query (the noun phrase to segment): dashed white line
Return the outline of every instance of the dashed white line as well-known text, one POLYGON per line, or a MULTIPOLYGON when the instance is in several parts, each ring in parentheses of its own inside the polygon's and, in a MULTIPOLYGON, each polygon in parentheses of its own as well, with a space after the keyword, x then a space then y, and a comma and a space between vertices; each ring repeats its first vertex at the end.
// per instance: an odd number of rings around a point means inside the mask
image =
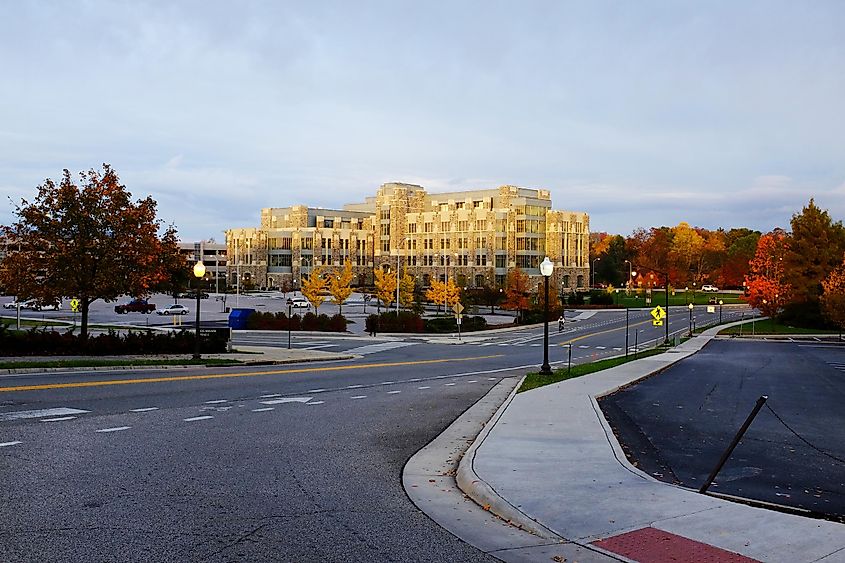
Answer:
POLYGON ((538 347, 542 345, 539 344, 531 344, 532 347, 538 347))
POLYGON ((470 380, 466 383, 477 383, 477 380, 470 380))
MULTIPOLYGON (((258 398, 272 398, 279 397, 282 395, 278 394, 270 394, 266 395, 263 395, 258 398)), ((314 391, 309 391, 312 392, 316 392, 314 391)))
POLYGON ((66 417, 51 418, 45 419, 41 419, 42 422, 55 422, 71 420, 78 418, 74 416, 68 416, 66 417))
POLYGON ((416 382, 421 381, 421 378, 413 378, 408 380, 410 382, 416 382))
POLYGON ((346 389, 352 389, 361 388, 364 386, 362 385, 349 385, 351 386, 347 386, 346 389))
POLYGON ((186 418, 182 421, 189 422, 204 420, 211 419, 214 417, 210 416, 206 415, 207 416, 201 416, 186 418))
POLYGON ((396 390, 392 391, 390 391, 386 394, 396 394, 401 393, 401 390, 396 390))
POLYGON ((313 401, 311 402, 305 404, 307 405, 317 405, 324 404, 324 401, 313 401))
POLYGON ((430 389, 430 386, 421 386, 416 389, 422 390, 426 389, 430 389))
POLYGON ((219 404, 228 402, 229 401, 224 399, 222 400, 210 400, 205 402, 204 404, 219 404))
POLYGON ((456 384, 454 383, 448 383, 444 384, 444 386, 453 386, 456 384))
POLYGON ((8 442, 0 443, 0 447, 4 447, 16 445, 23 443, 20 441, 10 441, 12 442, 8 442))
POLYGON ((252 409, 252 412, 263 412, 270 411, 274 410, 274 407, 263 407, 265 408, 260 408, 252 409))
POLYGON ((607 348, 604 346, 596 346, 595 349, 600 350, 604 350, 607 348))
POLYGON ((352 399, 362 399, 368 397, 365 395, 357 395, 359 396, 355 396, 349 397, 352 399))
POLYGON ((145 407, 147 408, 142 408, 130 409, 130 412, 138 413, 154 411, 160 409, 157 407, 145 407))
POLYGON ((96 430, 95 432, 100 433, 107 433, 120 431, 127 430, 131 428, 130 426, 122 426, 120 427, 116 427, 101 429, 96 430))
POLYGON ((390 385, 396 383, 393 381, 384 381, 386 382, 382 382, 381 385, 390 385))
POLYGON ((272 405, 288 403, 295 402, 302 403, 306 403, 310 401, 312 397, 289 397, 291 398, 286 398, 272 399, 264 401, 260 401, 261 404, 268 405, 272 405))
POLYGON ((494 378, 490 377, 492 378, 487 378, 488 381, 495 381, 498 379, 494 378))
MULTIPOLYGON (((320 388, 316 389, 309 390, 306 392, 313 393, 318 393, 326 391, 326 389, 324 388, 320 388)), ((276 396, 278 396, 277 394, 276 396)))

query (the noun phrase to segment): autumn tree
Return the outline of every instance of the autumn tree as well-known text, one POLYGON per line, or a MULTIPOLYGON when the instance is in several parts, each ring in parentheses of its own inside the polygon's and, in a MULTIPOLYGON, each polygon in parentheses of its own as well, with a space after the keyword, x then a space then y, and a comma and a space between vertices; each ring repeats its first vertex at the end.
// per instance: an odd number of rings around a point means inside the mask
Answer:
POLYGON ((175 230, 169 229, 162 237, 163 248, 159 258, 163 271, 162 280, 151 289, 154 291, 169 294, 176 300, 180 294, 187 290, 194 276, 185 257, 179 250, 175 230))
POLYGON ((405 308, 411 308, 414 304, 414 295, 415 285, 414 278, 408 274, 406 267, 399 281, 399 291, 400 305, 405 308))
POLYGON ((427 290, 425 295, 427 300, 434 302, 438 305, 442 303, 447 306, 453 306, 460 301, 460 290, 450 278, 447 282, 443 282, 436 280, 432 280, 431 287, 427 290))
POLYGON ((383 270, 379 268, 374 271, 374 284, 376 291, 376 296, 388 309, 395 298, 396 289, 397 283, 397 276, 395 272, 383 270))
POLYGON ((520 268, 516 267, 508 272, 505 291, 505 299, 501 306, 504 309, 517 311, 517 318, 521 319, 523 311, 530 307, 529 293, 530 289, 529 284, 529 277, 520 268))
POLYGON ((90 304, 98 299, 112 301, 125 294, 144 295, 166 278, 166 268, 162 257, 177 252, 175 227, 170 226, 160 238, 161 223, 156 217, 156 202, 150 197, 133 202, 129 191, 120 182, 117 174, 108 164, 104 164, 102 173, 93 169, 80 173, 78 183, 74 181, 69 171, 65 170, 58 184, 49 178, 40 186, 33 202, 23 200, 15 207, 16 223, 2 228, 3 237, 17 243, 4 260, 0 273, 0 285, 20 298, 36 298, 47 303, 69 296, 79 300, 81 316, 81 335, 84 340, 88 334, 88 316, 90 304))
POLYGON ((699 273, 694 266, 698 266, 703 252, 705 242, 702 236, 686 222, 680 222, 672 231, 671 251, 669 256, 672 282, 678 285, 684 285, 699 281, 699 273))
POLYGON ((746 281, 748 295, 745 299, 751 306, 761 310, 765 315, 775 317, 782 305, 790 299, 791 287, 785 280, 784 263, 783 259, 789 248, 789 243, 786 233, 780 229, 776 230, 759 238, 755 255, 750 264, 749 271, 746 281))
POLYGON ((791 222, 792 231, 789 237, 789 247, 784 257, 785 267, 785 281, 792 287, 792 300, 795 305, 805 310, 818 309, 818 301, 822 291, 822 281, 827 278, 830 272, 840 264, 845 250, 845 229, 840 221, 834 222, 827 211, 822 210, 811 200, 801 213, 793 215, 791 222))
POLYGON ((353 278, 352 262, 347 260, 343 268, 336 272, 329 285, 329 291, 332 296, 334 303, 338 305, 338 313, 342 315, 342 305, 350 296, 352 292, 351 285, 353 278))
POLYGON ((820 299, 821 308, 825 318, 838 327, 841 332, 845 325, 845 260, 840 265, 835 268, 830 273, 822 282, 823 292, 820 299))
POLYGON ((328 282, 322 274, 322 270, 321 266, 315 266, 308 277, 302 281, 301 292, 306 299, 315 307, 316 314, 319 306, 325 301, 325 293, 327 292, 328 282))

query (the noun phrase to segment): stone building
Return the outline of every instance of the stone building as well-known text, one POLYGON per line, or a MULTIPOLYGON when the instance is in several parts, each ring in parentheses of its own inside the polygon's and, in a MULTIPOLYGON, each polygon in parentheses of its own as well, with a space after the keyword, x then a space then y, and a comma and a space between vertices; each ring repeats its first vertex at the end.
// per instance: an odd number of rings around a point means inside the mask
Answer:
POLYGON ((226 230, 229 284, 237 283, 237 275, 258 287, 275 287, 290 284, 295 288, 317 265, 328 271, 351 261, 358 285, 372 285, 374 268, 406 268, 422 287, 428 286, 433 278, 443 280, 447 277, 466 287, 503 286, 508 270, 518 267, 538 282, 541 278, 539 264, 546 255, 555 263, 555 285, 564 292, 588 287, 589 217, 583 212, 551 210, 550 192, 506 185, 494 189, 430 194, 421 186, 399 183, 386 183, 362 203, 346 204, 341 211, 299 206, 261 209, 261 227, 226 230))

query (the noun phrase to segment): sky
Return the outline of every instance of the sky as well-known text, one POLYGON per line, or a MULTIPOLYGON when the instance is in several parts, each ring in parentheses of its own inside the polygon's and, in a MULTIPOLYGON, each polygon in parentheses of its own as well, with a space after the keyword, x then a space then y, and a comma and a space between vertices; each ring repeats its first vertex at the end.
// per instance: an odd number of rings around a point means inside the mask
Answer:
POLYGON ((391 181, 420 184, 432 192, 491 188, 506 184, 551 190, 554 208, 589 212, 592 230, 628 235, 636 228, 686 223, 707 228, 748 227, 765 231, 782 226, 812 198, 839 221, 845 214, 845 1, 680 2, 456 1, 168 2, 78 0, 29 2, 0 1, 0 225, 13 222, 15 204, 34 197, 43 180, 111 164, 134 197, 154 197, 162 221, 175 224, 183 240, 224 239, 224 229, 259 225, 260 208, 299 204, 332 209, 374 195, 380 184, 391 181))

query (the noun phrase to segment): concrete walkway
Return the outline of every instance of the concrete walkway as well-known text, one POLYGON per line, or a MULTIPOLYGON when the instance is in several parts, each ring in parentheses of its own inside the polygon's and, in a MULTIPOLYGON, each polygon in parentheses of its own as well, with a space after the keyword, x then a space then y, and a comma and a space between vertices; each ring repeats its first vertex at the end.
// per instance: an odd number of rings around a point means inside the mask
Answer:
POLYGON ((616 368, 518 394, 504 404, 491 422, 488 434, 482 433, 461 462, 458 481, 462 489, 483 506, 543 536, 584 546, 597 555, 604 553, 623 560, 646 561, 740 561, 845 562, 845 525, 762 509, 723 500, 657 481, 629 464, 596 403, 596 398, 662 369, 698 351, 725 326, 709 330, 665 354, 630 362, 616 368), (674 547, 686 557, 659 554, 674 547))

